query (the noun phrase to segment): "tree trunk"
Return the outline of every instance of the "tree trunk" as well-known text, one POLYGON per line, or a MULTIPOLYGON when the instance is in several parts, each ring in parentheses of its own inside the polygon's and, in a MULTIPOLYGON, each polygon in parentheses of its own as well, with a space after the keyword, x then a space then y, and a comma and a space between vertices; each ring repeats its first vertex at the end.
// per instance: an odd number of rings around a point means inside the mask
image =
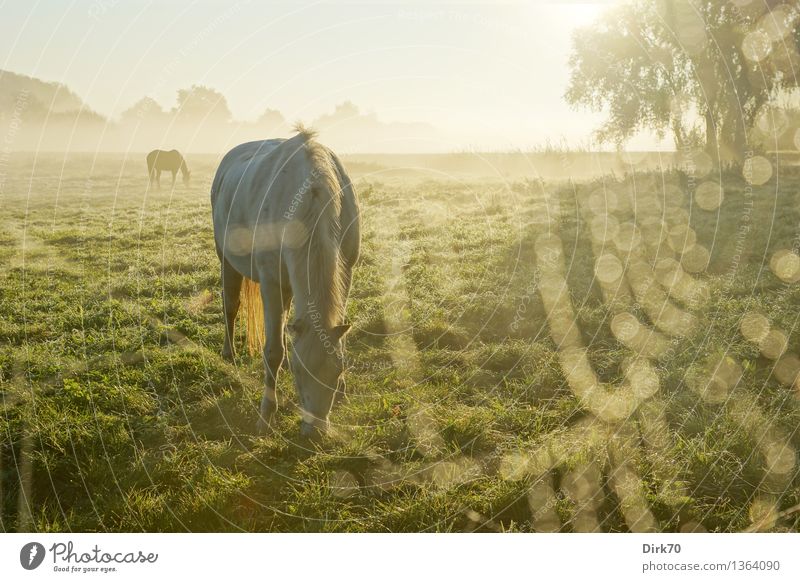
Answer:
POLYGON ((685 133, 680 119, 676 116, 673 116, 671 123, 674 139, 676 150, 680 152, 683 151, 686 141, 685 133))
POLYGON ((718 138, 717 125, 710 109, 707 109, 704 115, 706 128, 705 132, 706 138, 706 144, 705 151, 710 156, 715 167, 719 165, 719 155, 718 138))

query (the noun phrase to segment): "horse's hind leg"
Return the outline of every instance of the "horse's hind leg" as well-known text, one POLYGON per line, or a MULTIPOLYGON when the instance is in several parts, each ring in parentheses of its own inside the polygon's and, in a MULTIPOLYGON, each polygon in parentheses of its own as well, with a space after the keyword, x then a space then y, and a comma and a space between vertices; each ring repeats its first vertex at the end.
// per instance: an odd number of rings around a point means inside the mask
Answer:
POLYGON ((221 273, 223 292, 223 307, 225 319, 225 335, 222 356, 225 360, 233 361, 235 353, 233 340, 234 330, 234 324, 240 305, 240 295, 243 278, 221 255, 221 273))
POLYGON ((265 386, 260 409, 260 416, 257 426, 258 434, 263 434, 272 423, 277 407, 277 398, 276 391, 278 375, 286 352, 284 337, 285 316, 286 312, 283 308, 282 293, 278 284, 264 281, 261 286, 262 301, 264 308, 264 317, 265 343, 263 354, 265 369, 265 386))

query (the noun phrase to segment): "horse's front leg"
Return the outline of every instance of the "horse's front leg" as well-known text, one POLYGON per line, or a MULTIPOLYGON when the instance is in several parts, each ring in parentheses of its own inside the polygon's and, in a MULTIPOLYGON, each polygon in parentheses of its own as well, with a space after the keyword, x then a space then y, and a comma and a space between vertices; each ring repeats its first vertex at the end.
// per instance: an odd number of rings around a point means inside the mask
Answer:
POLYGON ((174 171, 170 172, 172 173, 172 188, 174 189, 175 184, 176 180, 177 171, 172 170, 174 171))
POLYGON ((286 352, 284 338, 285 312, 283 308, 280 287, 274 283, 262 282, 261 291, 264 313, 265 346, 263 352, 263 357, 265 368, 265 385, 260 408, 260 417, 256 427, 259 434, 264 434, 272 424, 277 407, 277 398, 276 391, 278 375, 286 352))
POLYGON ((160 178, 161 174, 161 170, 156 170, 156 180, 158 189, 160 190, 161 188, 160 178))

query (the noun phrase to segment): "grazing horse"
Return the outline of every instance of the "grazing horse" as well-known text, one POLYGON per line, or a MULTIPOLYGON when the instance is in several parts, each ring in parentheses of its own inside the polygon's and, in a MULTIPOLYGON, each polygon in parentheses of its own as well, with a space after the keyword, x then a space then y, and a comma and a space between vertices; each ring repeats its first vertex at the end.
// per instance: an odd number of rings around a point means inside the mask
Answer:
POLYGON ((247 338, 251 353, 260 348, 265 366, 265 384, 257 430, 262 434, 271 424, 277 407, 276 392, 277 378, 286 353, 284 326, 292 335, 291 369, 302 412, 301 434, 308 437, 327 431, 329 414, 334 402, 344 395, 344 337, 351 326, 345 323, 345 306, 351 283, 351 274, 360 249, 360 222, 357 198, 350 179, 337 155, 314 140, 314 133, 298 125, 298 134, 290 139, 273 139, 242 144, 229 151, 221 161, 210 190, 216 250, 221 262, 223 307, 226 325, 222 357, 232 361, 234 324, 241 303, 247 322, 247 338), (286 327, 288 311, 293 298, 295 316, 293 322, 286 327))
POLYGON ((191 174, 182 155, 176 150, 165 151, 163 150, 153 150, 146 156, 150 185, 155 180, 160 189, 160 176, 162 171, 168 171, 172 173, 172 186, 174 187, 177 172, 180 170, 185 184, 189 183, 191 174))

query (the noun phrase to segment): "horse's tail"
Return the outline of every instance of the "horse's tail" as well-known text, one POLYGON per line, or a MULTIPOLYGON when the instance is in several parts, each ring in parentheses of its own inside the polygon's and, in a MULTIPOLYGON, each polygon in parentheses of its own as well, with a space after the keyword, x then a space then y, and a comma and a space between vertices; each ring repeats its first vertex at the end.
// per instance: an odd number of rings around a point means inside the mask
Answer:
POLYGON ((246 341, 249 354, 253 356, 262 352, 265 344, 264 315, 264 310, 259 283, 258 283, 244 276, 241 288, 240 295, 240 308, 239 312, 245 321, 246 341))

